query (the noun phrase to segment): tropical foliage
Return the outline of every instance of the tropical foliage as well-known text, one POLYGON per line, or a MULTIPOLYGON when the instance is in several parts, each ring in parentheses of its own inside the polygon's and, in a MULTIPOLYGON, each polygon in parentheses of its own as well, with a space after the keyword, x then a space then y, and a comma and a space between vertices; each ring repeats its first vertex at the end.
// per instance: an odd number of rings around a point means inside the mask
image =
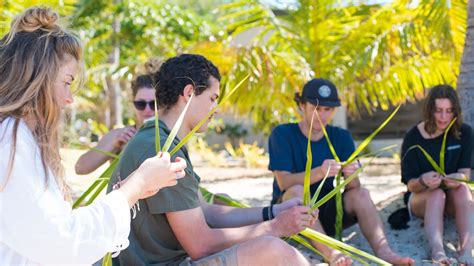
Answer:
POLYGON ((220 10, 226 14, 220 18, 234 38, 238 39, 242 32, 253 30, 255 37, 248 43, 239 48, 237 61, 231 74, 238 78, 240 71, 252 70, 251 85, 235 108, 241 113, 250 113, 253 119, 263 128, 272 128, 274 124, 288 121, 296 115, 291 107, 293 96, 311 76, 323 77, 332 80, 341 91, 350 112, 356 114, 361 107, 370 111, 376 108, 388 109, 392 105, 424 97, 424 88, 441 83, 453 84, 456 80, 466 27, 466 0, 442 1, 419 1, 397 0, 384 4, 362 4, 358 1, 308 0, 299 0, 288 10, 274 10, 258 1, 239 1, 223 5, 220 10), (250 99, 269 99, 264 101, 254 101, 250 99))

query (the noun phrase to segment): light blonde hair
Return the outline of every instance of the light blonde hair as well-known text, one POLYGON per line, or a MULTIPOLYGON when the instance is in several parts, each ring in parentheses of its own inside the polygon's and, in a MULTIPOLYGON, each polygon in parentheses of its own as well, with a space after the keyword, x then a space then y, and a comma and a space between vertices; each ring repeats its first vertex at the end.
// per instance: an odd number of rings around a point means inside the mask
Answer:
POLYGON ((8 169, 4 180, 4 184, 0 184, 0 192, 4 189, 7 184, 14 163, 18 128, 20 120, 27 117, 34 122, 29 127, 39 147, 47 185, 49 177, 48 168, 52 172, 58 185, 66 199, 69 199, 70 194, 64 178, 64 173, 59 152, 60 142, 59 130, 61 119, 61 109, 54 88, 54 84, 60 67, 69 55, 81 62, 82 49, 78 38, 58 24, 59 15, 51 9, 44 7, 31 7, 16 17, 11 24, 11 29, 0 41, 0 124, 9 117, 14 119, 13 132, 13 143, 9 158, 8 169))

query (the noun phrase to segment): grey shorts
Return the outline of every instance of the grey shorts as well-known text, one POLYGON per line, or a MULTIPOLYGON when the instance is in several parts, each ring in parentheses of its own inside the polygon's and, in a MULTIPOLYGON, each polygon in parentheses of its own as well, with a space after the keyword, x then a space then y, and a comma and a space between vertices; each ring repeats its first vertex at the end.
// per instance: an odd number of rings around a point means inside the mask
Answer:
POLYGON ((196 261, 192 261, 189 257, 179 264, 179 266, 222 266, 224 265, 229 266, 238 265, 237 254, 237 250, 239 245, 235 245, 231 247, 223 250, 219 252, 203 258, 196 261))

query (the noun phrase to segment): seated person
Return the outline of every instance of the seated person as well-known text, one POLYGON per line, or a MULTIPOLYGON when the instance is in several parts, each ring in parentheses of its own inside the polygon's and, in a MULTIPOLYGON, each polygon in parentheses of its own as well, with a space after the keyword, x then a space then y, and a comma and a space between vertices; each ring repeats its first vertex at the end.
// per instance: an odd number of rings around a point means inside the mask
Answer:
MULTIPOLYGON (((95 148, 116 154, 119 154, 122 150, 125 144, 135 135, 137 131, 143 124, 145 120, 154 116, 155 92, 150 74, 148 74, 138 76, 133 82, 131 87, 133 96, 133 102, 135 109, 136 125, 113 129, 104 136, 97 144, 95 148)), ((109 156, 91 149, 82 155, 80 157, 76 163, 75 168, 76 173, 80 175, 85 175, 91 173, 112 158, 109 156)), ((153 69, 153 65, 149 67, 153 69)))
POLYGON ((404 199, 412 215, 424 219, 425 228, 431 252, 431 258, 442 264, 450 264, 455 263, 455 259, 447 257, 443 246, 443 229, 444 213, 454 217, 459 234, 459 263, 472 263, 472 243, 470 227, 473 220, 473 198, 471 192, 466 184, 445 179, 451 177, 461 179, 469 179, 471 172, 470 165, 473 146, 472 129, 467 125, 462 123, 462 115, 458 96, 452 87, 448 85, 439 85, 432 88, 425 100, 423 112, 423 120, 408 131, 403 141, 402 150, 403 159, 401 164, 402 176, 402 182, 407 185, 407 192, 404 199), (440 152, 445 130, 454 118, 458 118, 447 135, 445 155, 445 176, 438 174, 419 149, 408 150, 414 145, 419 145, 427 151, 436 162, 440 162, 440 152))
MULTIPOLYGON (((302 95, 296 94, 295 99, 302 114, 302 120, 298 123, 290 123, 277 126, 273 131, 269 139, 269 153, 270 157, 269 168, 275 175, 272 204, 297 198, 301 199, 303 194, 304 175, 306 162, 307 138, 311 138, 311 146, 313 157, 311 175, 311 196, 315 193, 326 172, 330 173, 318 198, 323 197, 333 189, 334 176, 341 170, 341 164, 334 160, 316 115, 314 119, 310 137, 308 134, 314 109, 317 108, 319 116, 326 129, 337 154, 341 160, 346 160, 355 150, 353 139, 348 131, 328 124, 332 119, 335 112, 335 107, 340 106, 340 101, 335 85, 328 80, 320 79, 312 79, 303 88, 302 95)), ((343 226, 347 227, 358 221, 362 232, 378 257, 394 264, 412 264, 414 260, 395 254, 390 248, 383 230, 383 225, 367 189, 361 187, 360 180, 356 178, 347 185, 343 194, 343 226)), ((320 218, 312 228, 318 231, 333 236, 335 232, 336 210, 335 196, 320 208, 320 218)), ((339 252, 314 241, 313 245, 329 260, 330 265, 350 265, 353 260, 339 252)), ((349 177, 359 168, 358 163, 352 163, 342 169, 343 177, 349 177)))
MULTIPOLYGON (((149 265, 153 264, 168 265, 261 265, 271 263, 277 265, 308 265, 308 261, 294 248, 279 238, 290 236, 313 224, 317 216, 317 211, 311 213, 308 206, 298 206, 298 201, 290 202, 263 208, 250 208, 242 209, 205 203, 199 189, 200 178, 193 170, 193 166, 189 159, 187 147, 183 146, 174 156, 184 157, 187 163, 186 176, 180 179, 174 189, 162 189, 155 195, 139 203, 140 210, 131 225, 130 246, 114 259, 114 264, 131 265, 149 265)), ((183 54, 167 60, 153 76, 157 83, 156 96, 159 109, 159 127, 162 146, 189 100, 191 102, 171 149, 185 136, 216 106, 220 91, 220 75, 218 69, 209 61, 201 55, 183 54)), ((126 147, 115 174, 109 185, 109 192, 119 176, 126 176, 140 166, 143 161, 155 155, 155 121, 147 121, 144 126, 129 143, 126 147)), ((197 132, 203 132, 207 130, 209 119, 197 132)))

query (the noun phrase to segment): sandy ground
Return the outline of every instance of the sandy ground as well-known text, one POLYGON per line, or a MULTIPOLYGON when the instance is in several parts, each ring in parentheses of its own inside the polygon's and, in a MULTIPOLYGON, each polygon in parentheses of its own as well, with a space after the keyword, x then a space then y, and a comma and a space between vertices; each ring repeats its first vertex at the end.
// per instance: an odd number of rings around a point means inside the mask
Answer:
MULTIPOLYGON (((429 253, 427 247, 427 240, 425 235, 422 221, 418 219, 412 220, 409 224, 410 228, 403 230, 392 230, 386 221, 390 214, 403 206, 402 195, 406 188, 400 182, 400 176, 398 164, 392 159, 377 159, 374 165, 366 168, 360 179, 364 187, 370 190, 372 198, 380 212, 389 242, 393 249, 401 254, 415 259, 417 265, 432 265, 425 260, 429 259, 429 253)), ((269 204, 271 197, 273 177, 267 169, 235 167, 227 168, 208 167, 197 159, 194 163, 196 171, 202 178, 202 186, 213 192, 225 193, 236 199, 247 203, 253 206, 263 206, 269 204)), ((69 182, 78 195, 106 168, 104 166, 88 176, 77 176, 73 174, 73 164, 82 151, 68 150, 65 159, 66 170, 69 175, 69 182)), ((358 225, 343 230, 344 241, 349 244, 372 254, 370 247, 362 234, 358 225)), ((445 246, 448 256, 454 256, 457 239, 454 220, 449 218, 445 222, 445 246)), ((321 258, 309 251, 303 247, 298 247, 314 265, 321 264, 321 258)))

